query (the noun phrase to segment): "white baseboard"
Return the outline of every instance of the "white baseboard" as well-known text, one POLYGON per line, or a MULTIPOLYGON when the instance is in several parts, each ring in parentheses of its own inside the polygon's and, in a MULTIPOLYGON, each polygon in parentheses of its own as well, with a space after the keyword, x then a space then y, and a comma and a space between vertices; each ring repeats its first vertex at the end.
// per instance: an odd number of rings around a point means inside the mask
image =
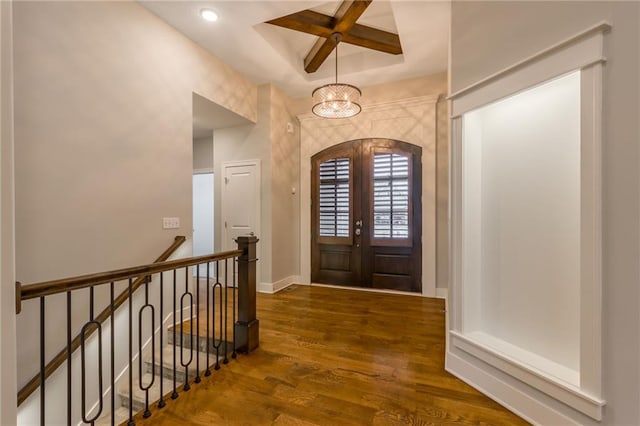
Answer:
POLYGON ((448 295, 448 288, 436 288, 436 298, 447 299, 448 295))
POLYGON ((471 363, 451 352, 447 352, 446 357, 445 370, 452 374, 520 416, 535 425, 548 425, 561 426, 579 425, 580 423, 566 416, 528 394, 471 363))
POLYGON ((262 282, 258 283, 257 291, 261 293, 272 294, 276 293, 291 285, 300 281, 299 276, 293 275, 277 281, 273 283, 268 283, 262 282))

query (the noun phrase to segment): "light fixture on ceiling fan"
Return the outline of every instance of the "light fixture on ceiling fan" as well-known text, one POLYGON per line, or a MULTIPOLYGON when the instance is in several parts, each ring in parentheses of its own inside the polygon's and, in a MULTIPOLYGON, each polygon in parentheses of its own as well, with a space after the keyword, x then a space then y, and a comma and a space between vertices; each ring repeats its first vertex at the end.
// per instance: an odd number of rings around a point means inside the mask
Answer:
POLYGON ((360 100, 361 92, 358 87, 348 84, 338 82, 338 45, 341 40, 341 34, 337 32, 330 35, 335 44, 336 59, 335 64, 335 83, 326 84, 315 89, 312 94, 313 103, 312 112, 316 115, 323 118, 348 118, 357 115, 361 110, 360 100))

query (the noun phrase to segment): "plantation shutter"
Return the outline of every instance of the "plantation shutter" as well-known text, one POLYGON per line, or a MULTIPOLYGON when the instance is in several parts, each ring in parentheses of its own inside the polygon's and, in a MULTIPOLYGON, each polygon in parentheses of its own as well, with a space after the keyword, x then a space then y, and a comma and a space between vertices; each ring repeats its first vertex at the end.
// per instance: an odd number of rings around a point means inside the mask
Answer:
POLYGON ((350 171, 351 163, 350 158, 334 158, 320 163, 319 169, 319 237, 350 237, 350 190, 351 186, 350 181, 350 171))
POLYGON ((411 209, 409 196, 410 192, 410 157, 393 153, 375 153, 373 161, 373 240, 408 240, 410 236, 411 209))

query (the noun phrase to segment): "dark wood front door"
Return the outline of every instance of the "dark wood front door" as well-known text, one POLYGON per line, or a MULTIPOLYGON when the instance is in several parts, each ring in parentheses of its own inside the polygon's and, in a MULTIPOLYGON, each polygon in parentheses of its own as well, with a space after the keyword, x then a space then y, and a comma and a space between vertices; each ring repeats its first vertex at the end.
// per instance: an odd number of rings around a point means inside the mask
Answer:
POLYGON ((421 147, 403 142, 386 139, 362 139, 346 142, 329 148, 312 156, 312 263, 312 282, 328 284, 421 292, 421 147))

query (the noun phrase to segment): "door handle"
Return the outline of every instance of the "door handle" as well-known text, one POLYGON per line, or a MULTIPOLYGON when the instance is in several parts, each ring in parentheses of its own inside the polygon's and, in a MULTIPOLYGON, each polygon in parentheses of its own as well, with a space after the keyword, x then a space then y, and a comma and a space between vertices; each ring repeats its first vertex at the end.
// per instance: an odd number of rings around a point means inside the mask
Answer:
POLYGON ((355 222, 355 226, 357 227, 361 227, 363 223, 362 220, 358 220, 355 222))

